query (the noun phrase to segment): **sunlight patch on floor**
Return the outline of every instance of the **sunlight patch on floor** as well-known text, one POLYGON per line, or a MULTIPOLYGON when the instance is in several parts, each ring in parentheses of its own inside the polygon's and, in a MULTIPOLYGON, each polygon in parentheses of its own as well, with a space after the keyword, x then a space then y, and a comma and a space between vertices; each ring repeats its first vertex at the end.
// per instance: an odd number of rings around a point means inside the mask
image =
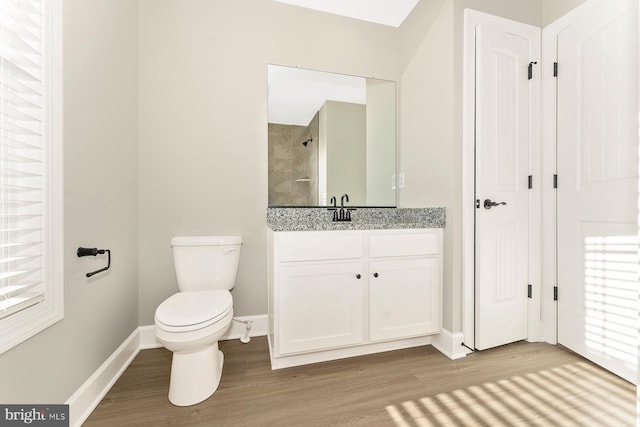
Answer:
POLYGON ((466 388, 387 406, 387 413, 396 426, 442 427, 447 426, 469 427, 476 426, 564 426, 589 425, 622 427, 635 425, 635 386, 622 380, 612 381, 612 376, 587 362, 578 362, 550 369, 497 381, 475 385, 466 388))

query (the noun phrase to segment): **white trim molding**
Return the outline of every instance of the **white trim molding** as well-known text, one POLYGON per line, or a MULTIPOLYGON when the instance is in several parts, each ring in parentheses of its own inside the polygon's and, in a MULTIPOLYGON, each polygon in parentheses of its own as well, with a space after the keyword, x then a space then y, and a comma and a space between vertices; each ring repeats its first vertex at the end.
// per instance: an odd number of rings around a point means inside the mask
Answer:
POLYGON ((70 422, 69 426, 81 426, 86 420, 111 388, 137 355, 140 349, 140 332, 138 327, 120 346, 94 373, 65 403, 69 405, 70 422))
POLYGON ((464 336, 462 332, 453 333, 443 328, 442 331, 439 335, 434 336, 432 339, 431 345, 450 359, 453 360, 465 357, 472 351, 463 345, 464 340, 464 336))
POLYGON ((293 354, 285 356, 273 357, 272 335, 268 335, 271 366, 273 370, 316 363, 341 359, 360 356, 389 351, 400 350, 415 347, 425 346, 431 344, 433 336, 423 336, 391 341, 370 343, 362 345, 344 347, 307 353, 293 354))
POLYGON ((462 211, 462 297, 463 301, 462 320, 462 328, 468 344, 473 348, 475 344, 475 321, 473 308, 475 304, 474 288, 475 238, 475 205, 468 205, 475 199, 475 30, 478 12, 466 8, 464 12, 463 75, 463 116, 462 131, 463 135, 462 148, 462 199, 461 203, 462 211))
POLYGON ((158 348, 162 347, 162 345, 157 339, 155 333, 155 325, 148 325, 146 326, 140 326, 138 329, 140 333, 140 349, 143 350, 149 349, 158 348))
POLYGON ((543 341, 553 344, 557 344, 557 325, 558 321, 557 304, 553 297, 554 293, 554 288, 557 284, 557 206, 556 191, 551 184, 553 176, 557 173, 557 160, 556 156, 557 144, 557 79, 554 75, 554 65, 558 60, 558 36, 575 22, 583 11, 591 6, 584 3, 546 26, 542 30, 542 50, 543 54, 542 63, 543 80, 542 95, 542 174, 546 182, 542 187, 542 226, 541 230, 542 240, 542 295, 541 310, 544 321, 542 336, 543 341))

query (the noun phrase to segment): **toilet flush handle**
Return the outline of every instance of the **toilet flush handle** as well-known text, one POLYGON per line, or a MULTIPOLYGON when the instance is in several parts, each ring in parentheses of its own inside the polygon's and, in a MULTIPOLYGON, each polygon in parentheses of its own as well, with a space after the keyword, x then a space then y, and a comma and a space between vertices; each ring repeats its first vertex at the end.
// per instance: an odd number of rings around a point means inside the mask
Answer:
POLYGON ((238 251, 238 249, 236 248, 226 248, 225 250, 224 248, 224 253, 226 254, 238 251))

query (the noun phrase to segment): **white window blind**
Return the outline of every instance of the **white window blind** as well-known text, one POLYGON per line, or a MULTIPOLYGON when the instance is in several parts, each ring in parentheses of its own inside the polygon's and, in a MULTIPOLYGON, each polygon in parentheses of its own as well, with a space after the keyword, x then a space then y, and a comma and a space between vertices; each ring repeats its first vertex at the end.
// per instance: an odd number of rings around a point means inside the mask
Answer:
POLYGON ((52 171, 50 161, 52 139, 50 133, 50 67, 48 31, 50 23, 48 12, 50 5, 48 0, 0 0, 0 245, 0 321, 36 305, 45 305, 47 294, 52 288, 48 282, 50 262, 48 251, 51 247, 51 184, 48 177, 52 171))
POLYGON ((0 109, 1 113, 0 130, 2 134, 0 160, 0 319, 44 300, 43 277, 43 231, 44 171, 43 105, 45 101, 43 83, 43 26, 42 0, 1 0, 0 5, 0 109))

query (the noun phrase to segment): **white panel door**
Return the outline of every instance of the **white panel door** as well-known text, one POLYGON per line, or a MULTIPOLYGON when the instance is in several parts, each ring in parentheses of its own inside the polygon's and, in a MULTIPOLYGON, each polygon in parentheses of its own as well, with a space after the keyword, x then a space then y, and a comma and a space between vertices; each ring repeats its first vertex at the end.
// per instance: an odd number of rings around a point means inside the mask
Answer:
POLYGON ((557 127, 558 175, 557 205, 558 228, 558 342, 563 345, 632 382, 637 382, 638 261, 637 254, 638 176, 638 0, 599 0, 588 2, 576 12, 574 23, 558 35, 557 127))
POLYGON ((529 197, 528 192, 530 124, 531 84, 539 84, 539 78, 534 82, 528 79, 528 64, 538 60, 540 37, 539 29, 514 22, 511 26, 480 25, 476 30, 476 195, 475 302, 476 306, 475 347, 481 350, 527 338, 528 232, 529 197))

